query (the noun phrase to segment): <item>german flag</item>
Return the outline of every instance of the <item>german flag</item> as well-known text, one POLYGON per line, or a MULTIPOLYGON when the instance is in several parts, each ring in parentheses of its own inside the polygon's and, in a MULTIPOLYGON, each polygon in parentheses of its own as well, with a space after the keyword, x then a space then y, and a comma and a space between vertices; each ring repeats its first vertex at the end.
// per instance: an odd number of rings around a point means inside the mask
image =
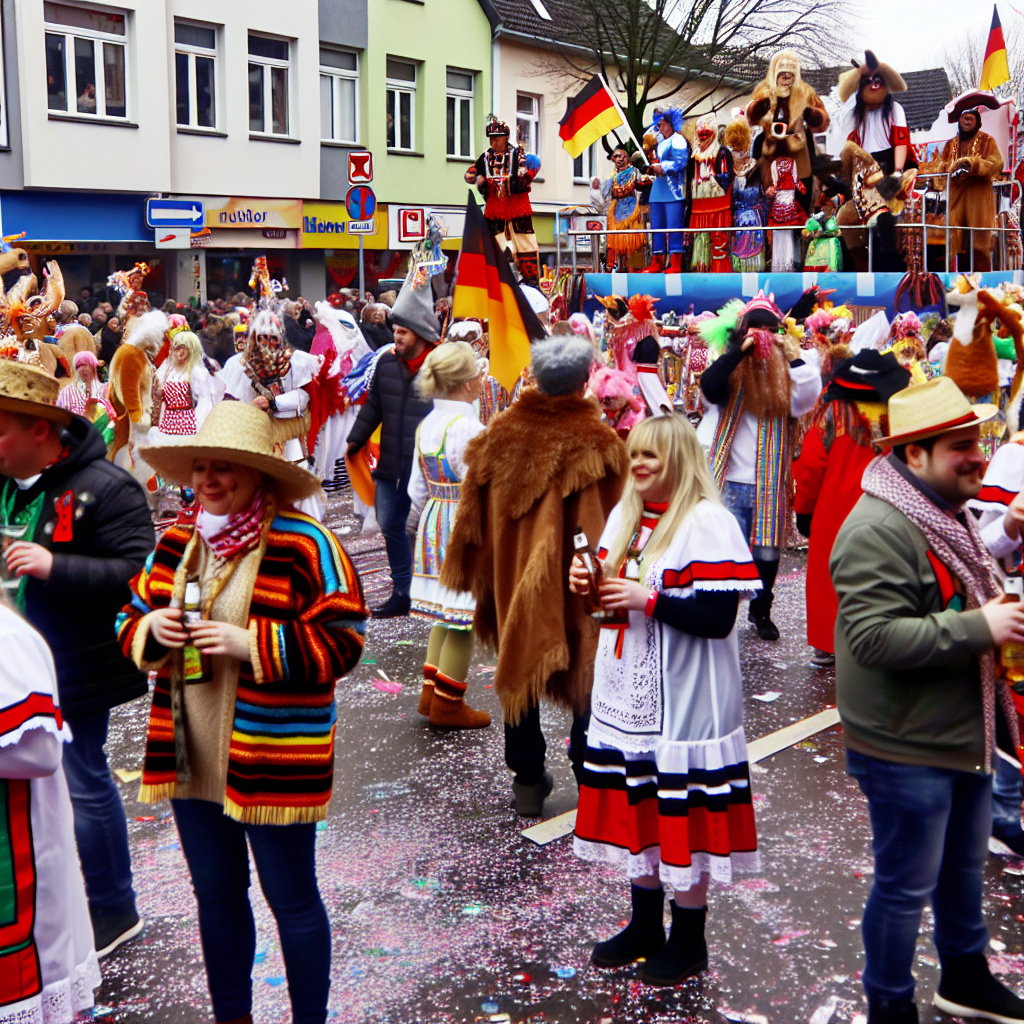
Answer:
POLYGON ((452 313, 454 317, 487 319, 489 323, 490 353, 490 373, 510 392, 524 368, 530 364, 530 340, 546 337, 546 332, 517 283, 510 265, 498 246, 471 191, 468 200, 454 294, 452 313))
POLYGON ((990 32, 986 48, 979 90, 992 90, 1010 80, 1010 74, 1006 47, 997 8, 994 4, 990 32))
POLYGON ((612 98, 601 78, 595 75, 580 93, 567 99, 567 106, 565 114, 559 123, 559 135, 563 142, 563 147, 574 159, 596 141, 624 123, 612 98))

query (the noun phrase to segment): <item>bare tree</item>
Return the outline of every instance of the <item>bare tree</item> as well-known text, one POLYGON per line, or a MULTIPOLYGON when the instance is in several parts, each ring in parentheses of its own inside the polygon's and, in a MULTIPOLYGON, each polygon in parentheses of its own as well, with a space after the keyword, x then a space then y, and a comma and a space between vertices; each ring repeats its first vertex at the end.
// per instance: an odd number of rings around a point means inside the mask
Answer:
POLYGON ((546 70, 583 80, 600 71, 608 71, 611 85, 623 96, 622 105, 627 122, 638 139, 642 136, 647 107, 660 102, 675 101, 687 114, 714 96, 719 107, 750 91, 750 84, 762 78, 772 53, 786 45, 812 56, 818 65, 846 63, 849 18, 854 8, 853 0, 617 0, 573 0, 573 18, 579 26, 579 44, 544 61, 546 70))
MULTIPOLYGON (((947 48, 944 53, 944 62, 954 95, 977 89, 981 79, 988 34, 987 30, 959 35, 955 46, 947 48)), ((1024 38, 1017 22, 1004 31, 1011 82, 997 89, 997 93, 1005 95, 1021 95, 1024 84, 1024 38)))

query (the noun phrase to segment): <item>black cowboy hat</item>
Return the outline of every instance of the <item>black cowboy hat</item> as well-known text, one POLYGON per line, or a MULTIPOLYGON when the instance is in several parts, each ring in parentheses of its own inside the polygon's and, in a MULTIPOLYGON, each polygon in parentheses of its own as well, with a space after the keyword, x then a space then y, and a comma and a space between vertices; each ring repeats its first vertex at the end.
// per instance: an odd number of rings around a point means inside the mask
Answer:
POLYGON ((832 382, 826 392, 826 401, 841 400, 852 401, 887 402, 895 394, 910 385, 911 374, 909 370, 901 366, 893 353, 881 353, 874 349, 863 349, 851 358, 841 361, 835 369, 832 382))

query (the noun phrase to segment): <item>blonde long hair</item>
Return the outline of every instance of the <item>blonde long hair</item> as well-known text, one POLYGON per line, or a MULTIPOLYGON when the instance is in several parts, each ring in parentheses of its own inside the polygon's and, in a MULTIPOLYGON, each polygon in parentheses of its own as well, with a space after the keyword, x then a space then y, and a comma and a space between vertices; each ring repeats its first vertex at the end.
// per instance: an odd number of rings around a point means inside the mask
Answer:
MULTIPOLYGON (((643 451, 652 451, 662 463, 661 479, 672 482, 672 492, 669 506, 643 549, 641 561, 641 580, 647 570, 666 550, 684 521, 701 500, 721 501, 705 454, 697 438, 696 431, 685 416, 674 414, 647 418, 632 429, 628 438, 627 446, 630 457, 643 451)), ((634 478, 630 473, 621 502, 621 520, 619 530, 610 547, 607 562, 609 574, 614 574, 622 564, 641 518, 644 503, 635 488, 634 478)))
POLYGON ((203 351, 200 340, 197 335, 189 331, 180 331, 171 338, 169 351, 158 372, 158 378, 161 383, 165 382, 170 372, 178 370, 173 360, 173 349, 177 347, 184 347, 188 349, 189 359, 185 366, 180 372, 190 379, 194 367, 203 365, 203 351))

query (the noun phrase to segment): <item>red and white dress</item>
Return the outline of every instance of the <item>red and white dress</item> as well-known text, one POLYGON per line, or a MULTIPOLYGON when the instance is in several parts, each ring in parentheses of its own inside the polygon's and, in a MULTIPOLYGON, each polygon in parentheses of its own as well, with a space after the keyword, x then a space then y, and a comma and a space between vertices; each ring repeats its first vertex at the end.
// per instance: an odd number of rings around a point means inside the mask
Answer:
POLYGON ((107 409, 111 422, 116 418, 116 414, 107 400, 107 385, 96 379, 87 383, 76 379, 59 392, 56 403, 58 407, 68 410, 77 415, 86 416, 86 404, 91 398, 102 402, 107 409))
MULTIPOLYGON (((629 878, 656 875, 680 892, 694 887, 705 873, 718 882, 731 882, 734 871, 757 871, 759 862, 742 717, 742 684, 735 627, 725 639, 708 639, 687 634, 639 611, 630 611, 626 629, 603 628, 596 660, 587 753, 575 827, 574 852, 583 859, 621 865, 629 878)), ((672 597, 689 597, 697 591, 755 591, 760 585, 748 545, 732 515, 718 502, 702 500, 684 521, 666 551, 644 573, 644 586, 672 597)), ((599 545, 602 558, 620 530, 622 504, 612 511, 599 545)), ((634 548, 642 551, 657 524, 657 515, 645 510, 634 548)))
POLYGON ((150 430, 149 444, 159 444, 168 437, 190 436, 197 433, 213 405, 223 397, 226 388, 201 365, 193 368, 188 375, 174 369, 168 371, 162 382, 162 401, 159 422, 150 430))

